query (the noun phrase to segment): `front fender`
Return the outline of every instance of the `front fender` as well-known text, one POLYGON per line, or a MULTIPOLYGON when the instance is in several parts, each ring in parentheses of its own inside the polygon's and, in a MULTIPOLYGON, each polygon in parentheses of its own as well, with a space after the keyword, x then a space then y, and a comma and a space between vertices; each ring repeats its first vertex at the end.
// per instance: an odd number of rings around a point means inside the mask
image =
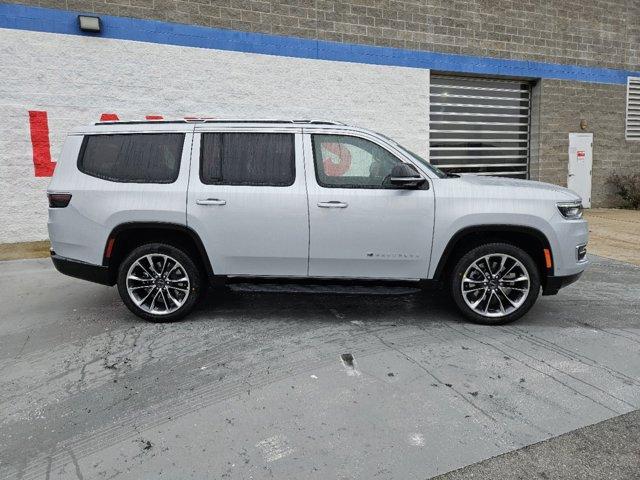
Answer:
POLYGON ((429 274, 429 278, 435 278, 439 275, 455 245, 459 239, 469 233, 473 233, 509 231, 535 235, 542 243, 550 248, 554 261, 554 267, 558 267, 554 253, 560 250, 560 244, 557 234, 549 223, 545 219, 532 215, 516 214, 475 213, 464 215, 449 223, 441 222, 436 222, 429 274))

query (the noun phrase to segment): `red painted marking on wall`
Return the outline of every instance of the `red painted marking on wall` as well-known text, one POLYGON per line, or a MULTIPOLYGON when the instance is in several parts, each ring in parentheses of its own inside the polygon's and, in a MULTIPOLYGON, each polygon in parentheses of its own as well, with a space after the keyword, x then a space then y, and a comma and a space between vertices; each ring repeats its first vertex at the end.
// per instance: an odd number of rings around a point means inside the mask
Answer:
POLYGON ((100 121, 118 121, 119 119, 118 115, 114 113, 102 113, 100 117, 100 121))
POLYGON ((148 120, 163 120, 163 116, 159 115, 146 115, 145 119, 148 120))
POLYGON ((29 111, 30 130, 35 172, 35 177, 52 177, 57 162, 52 161, 50 150, 50 145, 47 111, 29 111))

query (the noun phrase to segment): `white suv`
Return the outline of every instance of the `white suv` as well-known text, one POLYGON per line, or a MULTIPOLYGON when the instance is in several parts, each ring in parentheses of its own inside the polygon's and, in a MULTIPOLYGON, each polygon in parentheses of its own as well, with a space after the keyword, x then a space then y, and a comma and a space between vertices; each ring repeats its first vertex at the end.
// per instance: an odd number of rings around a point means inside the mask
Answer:
POLYGON ((586 250, 588 231, 579 197, 566 188, 530 181, 471 175, 446 175, 418 156, 381 134, 333 122, 307 121, 185 121, 103 122, 70 133, 49 188, 49 231, 54 265, 62 273, 107 285, 117 285, 125 305, 138 316, 151 321, 173 321, 190 312, 209 283, 220 283, 248 277, 430 281, 446 285, 461 312, 476 323, 499 324, 514 321, 529 310, 540 293, 553 294, 579 277, 587 265, 586 250))

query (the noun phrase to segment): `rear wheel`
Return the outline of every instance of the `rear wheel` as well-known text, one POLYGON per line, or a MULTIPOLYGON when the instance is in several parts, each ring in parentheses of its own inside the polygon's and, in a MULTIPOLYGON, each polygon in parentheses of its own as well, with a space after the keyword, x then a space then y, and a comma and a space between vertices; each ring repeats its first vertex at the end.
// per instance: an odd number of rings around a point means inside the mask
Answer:
POLYGON ((458 308, 467 318, 476 323, 495 325, 509 323, 523 316, 534 304, 538 296, 540 288, 540 281, 537 267, 531 256, 521 249, 510 244, 498 243, 491 243, 476 247, 461 257, 454 268, 451 279, 451 294, 458 308))
POLYGON ((199 270, 187 253, 171 245, 159 243, 144 244, 133 250, 120 265, 117 284, 120 295, 126 306, 136 315, 146 320, 157 322, 166 322, 179 320, 191 311, 197 302, 201 288, 201 276, 199 270))

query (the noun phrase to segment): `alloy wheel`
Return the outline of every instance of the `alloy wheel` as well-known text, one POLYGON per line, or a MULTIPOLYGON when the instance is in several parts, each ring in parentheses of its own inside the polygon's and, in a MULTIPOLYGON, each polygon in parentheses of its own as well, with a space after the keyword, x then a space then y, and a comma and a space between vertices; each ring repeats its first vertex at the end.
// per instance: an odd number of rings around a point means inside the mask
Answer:
POLYGON ((528 271, 522 262, 510 255, 498 253, 482 256, 474 261, 464 272, 461 283, 462 296, 467 306, 480 315, 494 318, 506 316, 520 308, 527 298, 531 287, 531 280, 528 271))
POLYGON ((144 312, 155 315, 165 315, 175 312, 183 306, 189 297, 191 284, 187 273, 181 262, 168 255, 156 253, 145 255, 134 261, 127 272, 126 281, 127 292, 132 301, 144 312))

